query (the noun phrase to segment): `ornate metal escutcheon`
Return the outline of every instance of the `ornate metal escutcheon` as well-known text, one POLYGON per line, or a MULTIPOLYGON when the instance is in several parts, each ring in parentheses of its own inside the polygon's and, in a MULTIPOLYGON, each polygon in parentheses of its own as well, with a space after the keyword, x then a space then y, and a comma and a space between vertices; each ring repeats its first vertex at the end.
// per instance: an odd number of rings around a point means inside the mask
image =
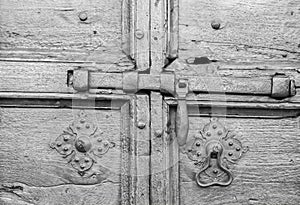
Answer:
POLYGON ((76 169, 81 176, 92 167, 95 161, 95 157, 101 158, 103 155, 109 151, 109 149, 114 147, 116 144, 107 140, 103 139, 102 134, 95 125, 88 117, 86 113, 82 109, 78 114, 78 118, 76 118, 72 124, 57 137, 55 141, 50 144, 50 147, 54 149, 65 158, 70 157, 69 163, 71 163, 72 167, 76 169))
POLYGON ((229 168, 229 163, 236 163, 242 156, 247 150, 247 148, 242 146, 242 144, 239 140, 235 138, 237 136, 226 129, 217 119, 213 118, 210 123, 204 126, 203 130, 199 132, 201 136, 195 136, 194 139, 187 142, 186 147, 184 152, 187 154, 188 158, 195 162, 195 166, 196 165, 200 167, 200 171, 195 176, 197 184, 201 187, 206 187, 216 185, 223 186, 227 186, 231 184, 233 180, 233 176, 229 168))

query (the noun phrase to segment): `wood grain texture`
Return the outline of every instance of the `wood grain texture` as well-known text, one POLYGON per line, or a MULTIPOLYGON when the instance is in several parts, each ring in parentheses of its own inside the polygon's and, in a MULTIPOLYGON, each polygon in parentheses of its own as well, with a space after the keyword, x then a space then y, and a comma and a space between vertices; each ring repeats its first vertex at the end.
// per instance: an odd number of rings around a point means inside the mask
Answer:
POLYGON ((156 205, 161 205, 165 203, 166 199, 166 184, 168 179, 166 175, 166 171, 168 168, 166 162, 166 155, 165 148, 166 150, 165 137, 163 133, 164 127, 164 121, 162 109, 162 97, 160 93, 155 92, 151 92, 151 183, 150 181, 151 187, 150 186, 151 194, 151 204, 156 205))
POLYGON ((164 66, 166 62, 166 48, 167 46, 168 28, 166 24, 167 20, 167 12, 166 14, 167 7, 167 3, 166 1, 158 0, 151 0, 150 6, 151 10, 151 16, 150 33, 151 39, 150 52, 151 64, 151 68, 150 72, 154 74, 157 73, 155 74, 162 72, 164 66))
MULTIPOLYGON (((0 116, 1 118, 1 129, 0 140, 2 145, 6 145, 1 149, 0 166, 0 178, 1 184, 0 188, 1 202, 5 204, 67 204, 77 204, 80 202, 84 204, 119 204, 120 200, 121 164, 122 159, 121 156, 122 149, 120 135, 120 122, 121 116, 119 110, 85 110, 97 125, 102 137, 115 143, 115 147, 100 158, 95 158, 95 162, 93 166, 84 176, 80 176, 67 160, 49 146, 72 122, 78 110, 66 109, 57 109, 41 108, 37 109, 25 108, 1 108, 0 116), (53 201, 54 198, 59 201, 53 201)), ((76 100, 72 103, 76 104, 76 100)))
POLYGON ((29 59, 36 58, 47 58, 50 60, 58 60, 71 61, 75 60, 101 62, 102 61, 113 63, 126 56, 122 52, 122 36, 121 32, 122 24, 122 3, 120 0, 75 1, 62 1, 56 0, 47 2, 34 0, 26 1, 5 0, 0 2, 1 8, 1 29, 0 33, 1 41, 1 58, 29 59), (85 20, 80 17, 82 14, 86 16, 85 20))
POLYGON ((135 204, 142 204, 146 205, 150 204, 150 183, 149 185, 150 177, 150 152, 151 154, 150 147, 150 117, 149 110, 150 108, 148 95, 137 95, 136 108, 136 123, 137 129, 135 147, 136 145, 136 177, 136 193, 135 204))
POLYGON ((136 7, 136 11, 135 28, 134 32, 135 36, 134 41, 136 46, 135 47, 134 53, 137 69, 142 70, 148 70, 150 65, 150 28, 150 20, 151 16, 150 7, 150 1, 144 1, 134 0, 136 7))
POLYGON ((0 185, 0 204, 7 205, 67 205, 79 205, 77 204, 86 205, 97 205, 101 204, 110 205, 119 205, 119 185, 110 183, 97 185, 63 185, 51 187, 41 187, 29 186, 25 184, 21 183, 8 183, 0 185))
MULTIPOLYGON (((230 169, 234 176, 234 181, 229 187, 217 187, 201 188, 197 186, 194 180, 195 174, 200 169, 189 160, 185 154, 180 154, 180 180, 181 204, 272 204, 297 204, 299 201, 299 190, 300 178, 299 171, 300 167, 299 160, 299 147, 300 143, 299 139, 299 117, 297 118, 291 118, 274 120, 270 119, 256 119, 240 118, 236 119, 228 118, 221 118, 220 121, 227 129, 236 132, 243 145, 249 148, 247 152, 236 165, 230 165, 230 169)), ((192 139, 209 121, 209 118, 190 117, 190 130, 188 140, 192 139)))
POLYGON ((206 1, 182 0, 179 6, 180 10, 179 27, 180 33, 179 48, 180 58, 185 59, 192 57, 200 57, 205 56, 210 59, 225 62, 235 61, 240 62, 275 60, 298 61, 300 53, 299 40, 300 36, 299 11, 300 0, 277 1, 269 0, 262 0, 258 1, 254 0, 240 0, 220 1, 212 0, 206 1), (219 29, 213 29, 211 25, 212 22, 220 23, 219 29))

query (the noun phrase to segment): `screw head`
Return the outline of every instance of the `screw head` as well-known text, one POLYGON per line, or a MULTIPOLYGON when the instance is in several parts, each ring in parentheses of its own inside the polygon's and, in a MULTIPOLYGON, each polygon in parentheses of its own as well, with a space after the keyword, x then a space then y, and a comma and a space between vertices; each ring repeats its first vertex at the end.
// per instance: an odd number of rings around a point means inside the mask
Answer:
POLYGON ((138 128, 143 129, 145 128, 146 124, 145 123, 140 121, 139 123, 138 121, 138 128))
POLYGON ((141 39, 144 37, 144 32, 142 31, 143 30, 137 29, 135 33, 136 38, 141 39))
POLYGON ((211 27, 216 30, 219 30, 221 26, 220 20, 213 20, 211 23, 211 27))
POLYGON ((86 21, 88 17, 86 12, 82 12, 80 13, 79 14, 79 19, 82 21, 86 21))

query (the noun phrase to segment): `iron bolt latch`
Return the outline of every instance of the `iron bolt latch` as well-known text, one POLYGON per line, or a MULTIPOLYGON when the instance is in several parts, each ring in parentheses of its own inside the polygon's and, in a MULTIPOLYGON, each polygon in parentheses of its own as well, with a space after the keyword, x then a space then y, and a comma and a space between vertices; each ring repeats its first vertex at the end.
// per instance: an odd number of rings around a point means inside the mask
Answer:
POLYGON ((280 99, 288 97, 292 97, 292 96, 296 95, 296 90, 295 81, 287 76, 283 74, 277 74, 273 76, 272 80, 272 84, 271 97, 280 99))

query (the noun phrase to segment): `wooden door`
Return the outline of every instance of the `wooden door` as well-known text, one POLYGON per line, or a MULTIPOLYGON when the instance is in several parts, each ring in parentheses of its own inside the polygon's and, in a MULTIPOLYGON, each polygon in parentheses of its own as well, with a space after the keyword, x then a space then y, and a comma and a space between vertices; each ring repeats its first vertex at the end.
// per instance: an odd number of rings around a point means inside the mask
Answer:
POLYGON ((93 86, 94 81, 105 83, 128 71, 138 71, 148 69, 149 61, 147 44, 148 34, 142 30, 148 31, 149 13, 140 11, 143 6, 140 2, 123 0, 71 1, 44 1, 34 0, 26 1, 5 0, 0 2, 1 15, 0 66, 0 145, 0 205, 27 204, 62 204, 89 204, 149 204, 149 119, 149 96, 144 93, 133 93, 129 95, 113 85, 108 90, 93 86), (140 30, 136 32, 139 40, 135 36, 136 25, 140 30), (140 14, 139 21, 134 19, 140 14))
POLYGON ((92 1, 24 1, 2 0, 1 5, 0 97, 1 101, 0 120, 1 133, 0 184, 0 199, 2 204, 196 204, 299 204, 299 199, 299 75, 299 2, 295 0, 283 1, 244 1, 240 0, 212 1, 181 0, 149 1, 132 0, 92 1))
POLYGON ((177 80, 182 80, 176 97, 159 97, 155 94, 151 96, 152 107, 151 118, 164 120, 152 124, 154 131, 159 127, 165 127, 163 138, 153 136, 152 145, 152 170, 157 175, 151 180, 152 204, 179 204, 183 205, 222 204, 294 204, 299 204, 300 199, 299 136, 299 101, 299 42, 300 38, 299 19, 300 1, 256 1, 228 0, 220 1, 174 0, 171 15, 173 24, 174 40, 170 46, 172 51, 170 55, 177 58, 164 71, 175 71, 177 80))

